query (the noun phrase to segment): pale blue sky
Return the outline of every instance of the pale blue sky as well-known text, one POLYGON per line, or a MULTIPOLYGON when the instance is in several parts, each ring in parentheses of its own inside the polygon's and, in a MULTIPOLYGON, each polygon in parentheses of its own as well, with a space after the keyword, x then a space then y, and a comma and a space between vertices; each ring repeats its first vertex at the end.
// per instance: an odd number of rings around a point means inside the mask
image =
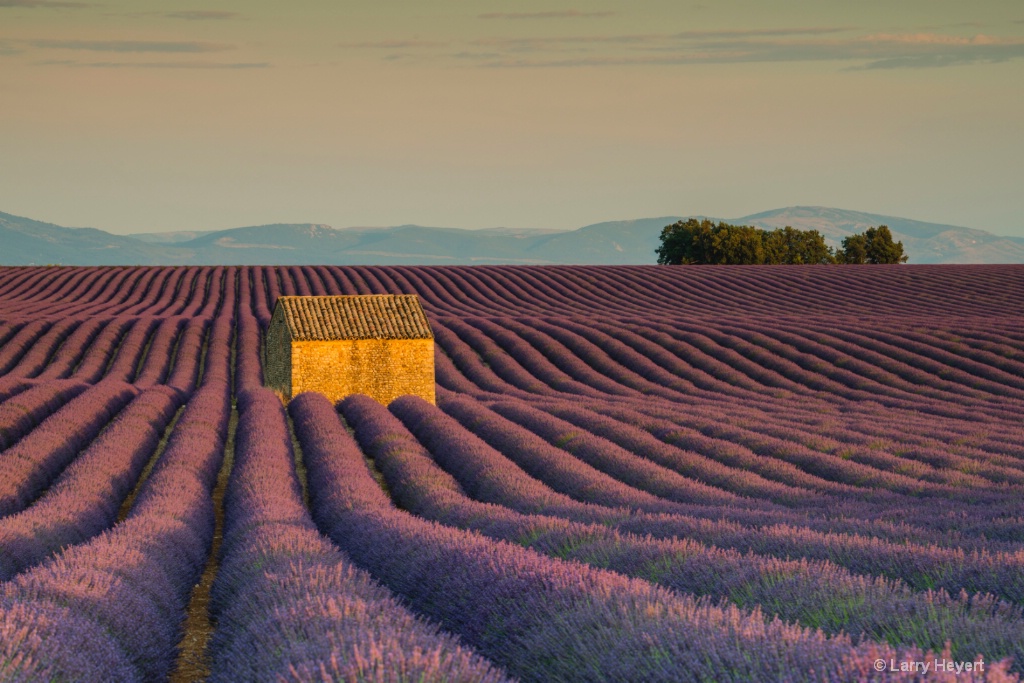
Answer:
POLYGON ((674 214, 736 216, 798 203, 833 206, 1024 235, 1024 6, 1016 1, 760 1, 592 0, 584 4, 528 1, 224 2, 0 0, 0 210, 66 225, 89 225, 119 232, 222 228, 269 222, 319 222, 339 226, 413 223, 471 228, 494 226, 572 228, 597 221, 674 214))

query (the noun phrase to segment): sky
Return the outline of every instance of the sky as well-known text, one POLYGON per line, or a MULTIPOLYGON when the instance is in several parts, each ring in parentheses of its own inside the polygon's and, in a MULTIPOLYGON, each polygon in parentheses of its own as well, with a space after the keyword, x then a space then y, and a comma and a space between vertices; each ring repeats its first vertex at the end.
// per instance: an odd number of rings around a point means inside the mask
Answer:
POLYGON ((118 233, 217 229, 279 222, 328 224, 336 227, 414 224, 466 228, 506 227, 571 229, 606 220, 697 214, 729 218, 792 205, 820 205, 986 229, 1001 235, 1024 235, 1024 5, 1018 0, 628 0, 525 0, 159 1, 0 0, 0 211, 63 225, 96 227, 118 233))

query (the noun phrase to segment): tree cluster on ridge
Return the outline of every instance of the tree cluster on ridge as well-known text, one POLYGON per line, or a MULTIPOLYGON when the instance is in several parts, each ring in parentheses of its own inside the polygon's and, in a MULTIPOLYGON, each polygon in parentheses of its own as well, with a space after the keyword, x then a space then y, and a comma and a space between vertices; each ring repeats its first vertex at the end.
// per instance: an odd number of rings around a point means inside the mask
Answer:
POLYGON ((675 265, 682 264, 758 265, 793 264, 890 264, 905 263, 908 257, 904 254, 902 242, 895 242, 888 227, 883 225, 844 238, 840 249, 833 249, 826 244, 823 235, 816 230, 800 230, 788 226, 771 230, 691 218, 665 227, 660 236, 661 244, 656 250, 659 264, 675 265))

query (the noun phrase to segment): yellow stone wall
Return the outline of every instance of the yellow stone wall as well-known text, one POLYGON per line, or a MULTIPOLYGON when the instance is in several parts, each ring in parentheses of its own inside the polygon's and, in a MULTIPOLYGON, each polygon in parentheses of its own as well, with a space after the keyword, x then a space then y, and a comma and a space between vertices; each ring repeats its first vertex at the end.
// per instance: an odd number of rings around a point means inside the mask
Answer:
POLYGON ((292 341, 290 358, 291 382, 286 395, 294 396, 304 391, 315 391, 323 394, 333 402, 355 393, 366 394, 385 405, 399 396, 407 394, 416 395, 435 404, 434 343, 432 339, 409 340, 366 340, 292 341))

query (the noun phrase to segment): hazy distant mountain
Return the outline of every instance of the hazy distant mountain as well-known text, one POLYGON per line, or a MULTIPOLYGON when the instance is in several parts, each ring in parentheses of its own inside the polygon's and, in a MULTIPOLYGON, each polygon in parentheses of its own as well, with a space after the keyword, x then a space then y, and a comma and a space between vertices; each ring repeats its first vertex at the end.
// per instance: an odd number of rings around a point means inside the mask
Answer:
POLYGON ((888 225, 897 240, 902 241, 911 263, 1024 263, 1024 238, 998 236, 982 230, 948 225, 928 223, 902 218, 819 207, 790 207, 751 215, 737 221, 765 228, 771 228, 789 225, 795 228, 819 230, 833 246, 839 246, 842 237, 881 224, 888 225))
POLYGON ((174 232, 148 233, 133 233, 126 236, 137 239, 143 242, 155 244, 174 244, 192 240, 207 234, 213 231, 178 231, 174 232))
POLYGON ((0 212, 0 264, 7 265, 49 264, 96 265, 171 263, 176 255, 172 253, 167 253, 159 246, 146 244, 130 237, 114 235, 94 228, 67 228, 7 214, 0 212))
MULTIPOLYGON (((654 263, 661 228, 681 218, 672 216, 600 223, 569 231, 498 228, 474 230, 408 225, 379 228, 336 228, 314 224, 275 224, 214 231, 182 231, 121 236, 90 228, 67 228, 0 213, 0 265, 46 264, 86 265, 335 264, 637 264, 654 263)), ((838 245, 843 236, 885 223, 906 247, 911 263, 1024 263, 1024 238, 998 236, 980 230, 821 207, 789 207, 726 221, 769 228, 787 225, 803 229, 819 229, 831 244, 838 245)))

